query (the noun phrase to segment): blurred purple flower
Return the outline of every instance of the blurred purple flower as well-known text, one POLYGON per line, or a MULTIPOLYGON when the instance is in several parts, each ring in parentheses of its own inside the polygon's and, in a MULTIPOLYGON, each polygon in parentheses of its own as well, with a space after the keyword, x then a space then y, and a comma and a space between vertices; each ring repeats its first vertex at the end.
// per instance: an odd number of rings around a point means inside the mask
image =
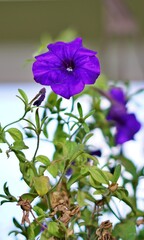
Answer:
POLYGON ((127 112, 126 102, 127 104, 126 98, 122 89, 118 87, 114 87, 108 92, 109 96, 111 99, 111 106, 107 116, 107 120, 110 121, 114 121, 116 126, 116 134, 115 138, 116 144, 122 144, 127 141, 132 140, 134 136, 139 130, 141 126, 141 125, 137 120, 134 114, 132 112, 131 114, 127 112))
POLYGON ((93 156, 96 156, 101 157, 102 153, 100 149, 95 150, 91 151, 88 153, 93 156))
POLYGON ((72 168, 68 168, 65 175, 68 177, 72 175, 73 171, 73 169, 72 168))
POLYGON ((67 99, 76 94, 80 93, 84 88, 86 84, 94 84, 100 73, 100 64, 98 59, 96 56, 96 52, 83 47, 81 38, 77 38, 69 43, 62 42, 58 42, 48 45, 48 49, 49 51, 40 55, 35 57, 36 61, 33 64, 32 69, 35 81, 43 85, 51 86, 52 90, 57 94, 67 99))

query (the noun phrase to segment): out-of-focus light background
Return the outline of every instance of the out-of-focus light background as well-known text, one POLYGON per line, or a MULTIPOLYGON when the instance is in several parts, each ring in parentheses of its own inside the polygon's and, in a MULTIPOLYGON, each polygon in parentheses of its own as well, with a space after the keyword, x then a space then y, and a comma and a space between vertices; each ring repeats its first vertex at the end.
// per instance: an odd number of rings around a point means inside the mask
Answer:
MULTIPOLYGON (((54 0, 40 1, 30 0, 24 1, 20 0, 14 1, 0 1, 0 101, 0 122, 4 125, 9 122, 18 118, 22 110, 21 105, 15 96, 18 88, 23 88, 31 98, 40 90, 41 86, 36 84, 33 80, 31 70, 31 60, 41 43, 46 44, 50 41, 64 38, 69 40, 73 36, 82 36, 85 46, 97 51, 101 64, 102 73, 106 75, 109 80, 122 81, 129 80, 132 84, 132 90, 144 87, 144 17, 143 13, 144 5, 144 0, 54 0)), ((5 155, 0 154, 0 195, 3 190, 3 184, 9 175, 8 184, 13 193, 20 195, 22 190, 28 188, 17 181, 22 177, 18 174, 18 164, 16 159, 8 160, 5 155), (7 172, 4 171, 7 167, 7 172)), ((5 204, 0 209, 0 240, 8 240, 17 239, 12 236, 7 236, 7 233, 14 228, 11 221, 13 214, 21 220, 21 212, 18 207, 11 204, 5 204)), ((141 157, 143 143, 141 140, 144 133, 138 136, 135 151, 137 156, 141 157)), ((143 121, 144 115, 140 107, 137 113, 139 120, 143 121)), ((126 144, 128 154, 131 155, 133 143, 130 145, 126 144)), ((141 104, 141 98, 135 99, 136 104, 141 104)), ((18 236, 18 240, 22 239, 18 236)))
POLYGON ((5 1, 0 2, 0 82, 18 82, 23 81, 28 82, 32 81, 31 70, 31 65, 24 67, 25 60, 31 57, 39 45, 41 38, 45 35, 49 35, 54 39, 58 37, 61 33, 67 29, 72 29, 76 31, 77 35, 82 37, 86 45, 92 47, 98 51, 101 62, 102 71, 111 79, 118 80, 144 80, 144 63, 143 59, 144 53, 144 16, 143 18, 144 1, 142 0, 137 1, 133 0, 66 0, 28 1, 5 1))

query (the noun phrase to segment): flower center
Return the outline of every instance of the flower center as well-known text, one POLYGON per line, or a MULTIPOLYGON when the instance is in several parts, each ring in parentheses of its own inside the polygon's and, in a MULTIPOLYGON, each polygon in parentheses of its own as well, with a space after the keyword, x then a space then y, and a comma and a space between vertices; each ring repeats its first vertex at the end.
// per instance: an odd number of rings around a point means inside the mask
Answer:
POLYGON ((66 69, 68 72, 72 72, 73 70, 73 68, 72 67, 67 67, 66 69))
POLYGON ((65 66, 67 71, 69 72, 73 72, 74 68, 75 68, 74 63, 73 61, 70 61, 66 63, 65 66))

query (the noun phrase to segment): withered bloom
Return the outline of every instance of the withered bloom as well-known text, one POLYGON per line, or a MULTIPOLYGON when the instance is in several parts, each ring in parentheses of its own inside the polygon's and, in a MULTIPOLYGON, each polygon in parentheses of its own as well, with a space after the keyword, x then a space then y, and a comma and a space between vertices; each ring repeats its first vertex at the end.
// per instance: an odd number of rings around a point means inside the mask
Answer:
POLYGON ((20 206, 23 211, 23 215, 22 219, 21 224, 24 224, 26 221, 29 225, 30 223, 29 217, 29 213, 30 213, 32 208, 29 200, 24 200, 20 197, 18 202, 17 205, 20 206))

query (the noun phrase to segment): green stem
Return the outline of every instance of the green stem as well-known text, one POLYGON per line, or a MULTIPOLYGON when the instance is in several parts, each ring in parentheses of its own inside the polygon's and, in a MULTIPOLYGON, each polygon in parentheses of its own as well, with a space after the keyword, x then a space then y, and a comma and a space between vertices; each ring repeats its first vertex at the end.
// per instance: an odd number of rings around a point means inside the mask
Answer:
POLYGON ((27 112, 25 112, 23 116, 19 119, 13 122, 6 125, 2 130, 3 131, 9 126, 19 122, 24 119, 25 116, 27 112))
POLYGON ((70 137, 69 140, 71 140, 73 136, 77 133, 82 126, 83 125, 79 125, 79 126, 70 137))
POLYGON ((37 144, 35 152, 33 158, 32 157, 32 162, 36 161, 35 160, 35 158, 37 154, 39 148, 40 140, 40 134, 38 132, 37 137, 37 144))
POLYGON ((117 219, 121 222, 121 220, 113 210, 110 206, 106 199, 105 198, 106 202, 106 203, 111 212, 112 212, 117 219))

